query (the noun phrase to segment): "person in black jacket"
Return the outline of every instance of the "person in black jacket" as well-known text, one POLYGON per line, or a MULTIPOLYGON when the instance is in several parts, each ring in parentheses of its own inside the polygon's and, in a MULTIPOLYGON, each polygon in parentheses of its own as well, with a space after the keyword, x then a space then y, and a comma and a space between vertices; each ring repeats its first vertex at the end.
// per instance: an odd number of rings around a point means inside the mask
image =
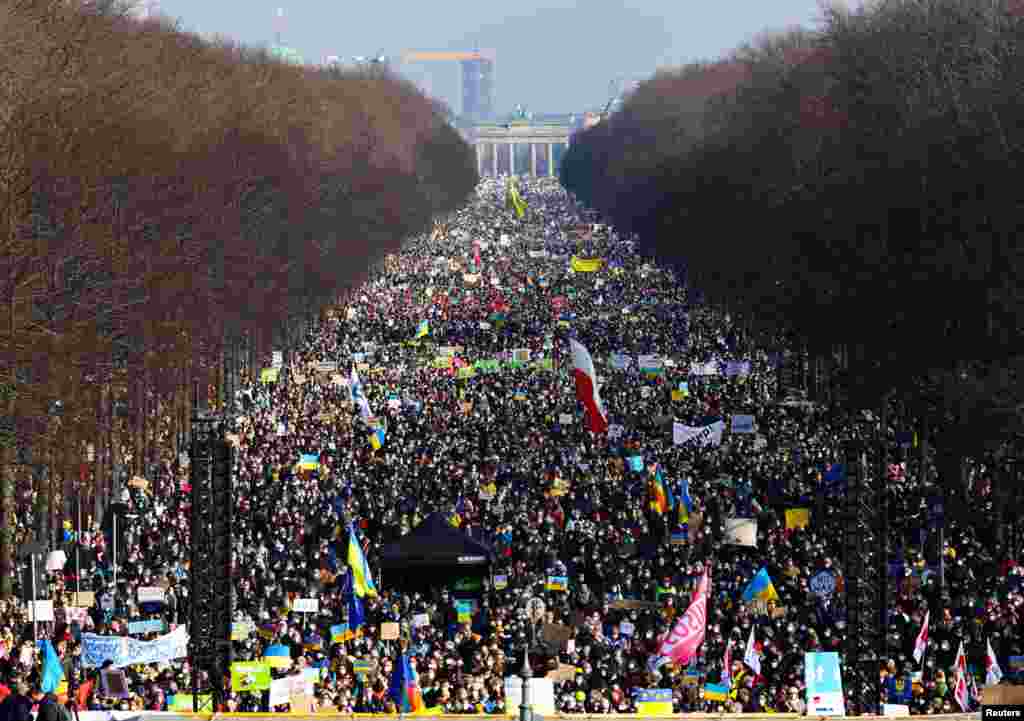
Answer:
POLYGON ((28 687, 24 682, 19 682, 14 685, 14 690, 0 704, 0 721, 31 721, 33 702, 28 693, 28 687))
POLYGON ((43 694, 41 690, 37 689, 33 693, 33 697, 38 703, 38 712, 36 717, 36 721, 71 721, 70 714, 66 708, 53 693, 49 693, 43 694))

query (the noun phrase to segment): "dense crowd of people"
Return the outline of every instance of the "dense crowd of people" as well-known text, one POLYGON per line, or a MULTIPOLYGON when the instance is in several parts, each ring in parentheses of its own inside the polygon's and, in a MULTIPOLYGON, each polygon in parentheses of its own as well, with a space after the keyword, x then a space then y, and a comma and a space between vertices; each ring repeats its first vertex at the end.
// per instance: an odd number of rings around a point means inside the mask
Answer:
MULTIPOLYGON (((238 449, 235 473, 235 660, 261 660, 270 646, 286 646, 289 660, 274 676, 301 673, 309 681, 303 709, 393 713, 388 681, 402 650, 412 659, 425 707, 451 713, 505 714, 506 677, 518 675, 527 644, 535 677, 552 676, 556 709, 568 713, 629 713, 637 711, 637 689, 672 689, 674 711, 805 712, 804 653, 841 651, 846 628, 838 514, 821 494, 841 462, 844 440, 875 437, 873 420, 782 395, 777 381, 780 347, 756 347, 730 316, 704 305, 675 273, 634 255, 631 240, 589 221, 554 181, 539 178, 522 184, 523 215, 508 207, 504 184, 484 179, 468 207, 383 262, 367 283, 334 309, 269 371, 249 380, 237 397, 229 436, 238 449), (378 570, 380 550, 436 514, 494 550, 497 559, 484 578, 439 579, 434 587, 411 590, 378 570), (705 639, 687 666, 649 663, 706 571, 710 578, 705 639), (583 344, 595 362, 609 432, 590 433, 570 375, 569 338, 583 344), (334 632, 348 617, 350 526, 377 581, 378 595, 365 597, 365 622, 353 639, 334 632), (721 442, 676 443, 672 421, 696 428, 724 421, 721 442), (745 603, 743 593, 762 567, 772 580, 777 599, 745 603), (726 534, 736 518, 757 523, 751 542, 726 534), (655 473, 673 498, 666 508, 652 496, 655 473), (754 432, 732 432, 736 415, 754 416, 754 432), (318 598, 316 613, 295 612, 297 598, 318 598), (527 615, 525 599, 543 599, 543 619, 527 615), (398 623, 400 640, 384 639, 381 624, 398 623), (725 678, 725 698, 710 694, 725 678)), ((66 694, 81 709, 164 710, 191 706, 191 670, 185 657, 123 666, 126 688, 111 689, 83 646, 87 634, 154 640, 187 622, 189 607, 188 475, 183 469, 173 494, 127 485, 122 496, 132 518, 120 532, 116 574, 109 535, 94 526, 65 534, 65 552, 88 550, 77 580, 70 571, 51 574, 56 620, 37 625, 59 656, 68 689, 42 695, 42 654, 23 603, 8 601, 0 609, 0 675, 5 719, 66 694), (69 609, 76 583, 95 592, 86 612, 69 609), (163 601, 140 600, 139 589, 163 588, 163 601)), ((1021 552, 993 536, 986 469, 974 469, 975 524, 945 527, 941 575, 927 552, 936 535, 919 469, 901 445, 902 429, 889 428, 891 505, 889 646, 881 650, 882 702, 907 705, 913 714, 959 711, 951 678, 961 641, 977 687, 984 683, 988 642, 1007 677, 1023 655, 1021 552), (928 645, 921 664, 912 655, 927 610, 931 612, 928 645)), ((289 710, 289 702, 235 689, 226 710, 289 710)), ((18 523, 32 526, 28 507, 18 523)))

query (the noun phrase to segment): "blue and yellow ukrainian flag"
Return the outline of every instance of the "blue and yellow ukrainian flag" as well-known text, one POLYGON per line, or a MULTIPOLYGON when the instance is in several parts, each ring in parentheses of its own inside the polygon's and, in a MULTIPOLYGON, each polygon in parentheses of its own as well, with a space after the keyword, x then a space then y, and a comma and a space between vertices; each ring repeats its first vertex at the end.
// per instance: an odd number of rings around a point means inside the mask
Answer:
POLYGON ((351 570, 353 591, 355 595, 361 598, 365 596, 376 597, 378 593, 369 568, 362 550, 358 543, 354 528, 350 523, 349 528, 349 542, 347 558, 351 570))
POLYGON ((727 701, 729 697, 730 689, 726 684, 717 684, 705 683, 704 690, 704 696, 705 700, 714 701, 727 701))
POLYGON ((384 444, 386 436, 385 431, 381 428, 376 428, 368 437, 368 441, 374 450, 380 450, 384 444))
POLYGON ((762 567, 748 585, 742 596, 742 601, 749 602, 755 599, 766 601, 780 599, 766 568, 762 567))
POLYGON ((302 454, 299 463, 300 469, 305 470, 317 470, 320 464, 318 454, 302 454))
POLYGON ((42 670, 40 680, 40 690, 44 693, 56 693, 64 680, 65 676, 62 664, 50 640, 44 639, 37 641, 42 658, 42 670))
POLYGON ((288 646, 281 644, 270 645, 264 652, 263 662, 272 668, 290 668, 292 662, 290 650, 288 646))
POLYGON ((361 629, 365 623, 365 613, 362 601, 359 596, 352 592, 347 594, 347 600, 348 616, 347 629, 343 635, 345 641, 355 638, 361 633, 361 629))
POLYGON ((349 630, 349 624, 344 623, 330 626, 331 642, 332 644, 341 643, 351 638, 351 633, 349 630))
POLYGON ((416 339, 422 338, 427 336, 430 332, 429 325, 429 321, 425 319, 419 322, 416 333, 414 337, 416 339))
POLYGON ((690 514, 693 508, 693 503, 689 493, 689 484, 688 479, 680 479, 679 484, 679 494, 677 506, 677 521, 680 525, 688 523, 690 514))

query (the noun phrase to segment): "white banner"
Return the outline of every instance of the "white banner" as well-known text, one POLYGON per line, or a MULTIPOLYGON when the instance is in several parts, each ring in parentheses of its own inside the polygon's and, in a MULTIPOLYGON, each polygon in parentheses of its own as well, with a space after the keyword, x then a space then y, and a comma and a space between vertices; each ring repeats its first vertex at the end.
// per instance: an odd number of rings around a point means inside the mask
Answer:
POLYGON ((725 530, 724 535, 724 541, 728 544, 744 546, 756 548, 757 527, 757 523, 756 519, 741 518, 726 518, 724 525, 725 530))
POLYGON ((101 667, 108 660, 112 662, 114 668, 151 663, 165 663, 188 656, 188 645, 189 637, 183 624, 171 632, 152 641, 142 641, 128 637, 90 634, 82 634, 82 664, 87 668, 101 667))
MULTIPOLYGON (((549 678, 533 678, 528 680, 530 697, 534 711, 540 714, 552 715, 556 713, 554 686, 553 680, 549 678)), ((517 676, 510 676, 505 678, 505 711, 511 715, 517 711, 522 700, 522 679, 517 676)))
POLYGON ((637 364, 641 370, 659 370, 663 367, 663 363, 659 355, 653 354, 646 355, 639 355, 637 358, 637 364))
POLYGON ((697 376, 713 376, 721 374, 718 361, 709 361, 706 363, 692 363, 691 365, 690 374, 697 376))
POLYGON ((702 427, 690 427, 678 422, 673 422, 673 441, 674 445, 720 446, 722 440, 722 436, 725 426, 724 421, 718 421, 710 425, 702 427))
POLYGON ((276 350, 272 352, 272 357, 271 368, 281 368, 283 365, 283 351, 276 350))
POLYGON ((163 603, 165 599, 165 589, 161 587, 138 587, 138 603, 163 603))
POLYGON ((273 707, 290 703, 290 699, 292 686, 292 682, 290 678, 286 677, 285 678, 273 679, 271 682, 269 698, 269 706, 273 707))

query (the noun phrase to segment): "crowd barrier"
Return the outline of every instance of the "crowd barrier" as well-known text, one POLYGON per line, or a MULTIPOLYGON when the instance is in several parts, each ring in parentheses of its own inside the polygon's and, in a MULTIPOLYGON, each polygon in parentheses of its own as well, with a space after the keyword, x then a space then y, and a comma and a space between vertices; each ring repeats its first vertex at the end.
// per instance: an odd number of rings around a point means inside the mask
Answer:
MULTIPOLYGON (((233 713, 198 714, 158 712, 130 712, 126 711, 98 712, 78 713, 78 721, 195 721, 199 719, 206 721, 240 718, 263 719, 280 719, 284 721, 357 721, 361 719, 415 719, 419 721, 484 721, 488 719, 509 718, 501 715, 407 715, 320 713, 315 714, 233 713)), ((730 714, 688 713, 669 716, 640 716, 636 714, 561 714, 545 715, 544 719, 563 719, 567 721, 624 721, 628 719, 634 721, 639 718, 656 720, 705 719, 747 721, 791 721, 802 718, 827 719, 831 721, 835 717, 805 717, 795 714, 730 714)), ((930 721, 977 721, 981 716, 980 712, 963 714, 930 715, 913 719, 926 718, 930 721)), ((861 716, 864 721, 880 721, 901 717, 861 716)))

